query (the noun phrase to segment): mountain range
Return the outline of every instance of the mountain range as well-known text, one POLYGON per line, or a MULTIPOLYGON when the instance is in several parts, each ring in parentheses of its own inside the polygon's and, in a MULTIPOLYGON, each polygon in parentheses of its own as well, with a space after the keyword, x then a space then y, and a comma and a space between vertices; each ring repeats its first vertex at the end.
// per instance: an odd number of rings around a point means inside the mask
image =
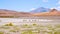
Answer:
POLYGON ((27 16, 25 17, 31 16, 29 17, 34 16, 60 16, 60 11, 59 11, 55 9, 50 9, 41 7, 41 8, 36 9, 29 12, 21 12, 10 10, 4 9, 0 9, 0 17, 10 17, 8 16, 13 17, 23 17, 27 16))
POLYGON ((52 9, 41 7, 40 7, 36 9, 29 12, 35 13, 38 13, 47 12, 51 10, 52 9))
POLYGON ((60 16, 60 11, 56 10, 57 9, 53 9, 48 12, 36 13, 33 15, 38 16, 60 16))

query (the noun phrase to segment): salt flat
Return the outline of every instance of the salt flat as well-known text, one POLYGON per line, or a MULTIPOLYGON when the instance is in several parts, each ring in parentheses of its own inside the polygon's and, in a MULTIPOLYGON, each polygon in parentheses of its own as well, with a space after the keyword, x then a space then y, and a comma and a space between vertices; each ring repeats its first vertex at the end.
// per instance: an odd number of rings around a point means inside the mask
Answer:
POLYGON ((27 24, 35 23, 40 24, 44 24, 49 23, 53 24, 60 23, 60 15, 59 17, 55 17, 54 16, 50 17, 26 17, 14 18, 0 18, 0 23, 1 25, 4 24, 12 22, 13 23, 17 25, 24 24, 26 23, 27 24))

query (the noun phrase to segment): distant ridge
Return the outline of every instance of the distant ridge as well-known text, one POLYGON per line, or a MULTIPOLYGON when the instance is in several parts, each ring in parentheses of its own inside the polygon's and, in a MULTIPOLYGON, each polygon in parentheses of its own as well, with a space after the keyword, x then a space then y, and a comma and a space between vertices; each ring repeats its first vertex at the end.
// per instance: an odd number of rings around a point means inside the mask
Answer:
POLYGON ((27 12, 19 12, 11 10, 1 9, 0 10, 0 17, 22 17, 27 16, 31 16, 31 14, 27 12))
POLYGON ((33 13, 39 13, 51 11, 50 10, 49 8, 40 7, 36 9, 31 11, 33 13))
POLYGON ((0 9, 0 17, 27 17, 38 16, 60 16, 60 11, 59 11, 55 9, 49 10, 51 11, 43 12, 36 13, 26 12, 19 12, 11 10, 0 9))
POLYGON ((36 16, 60 16, 60 11, 56 10, 57 9, 53 9, 48 12, 38 13, 33 14, 36 16))

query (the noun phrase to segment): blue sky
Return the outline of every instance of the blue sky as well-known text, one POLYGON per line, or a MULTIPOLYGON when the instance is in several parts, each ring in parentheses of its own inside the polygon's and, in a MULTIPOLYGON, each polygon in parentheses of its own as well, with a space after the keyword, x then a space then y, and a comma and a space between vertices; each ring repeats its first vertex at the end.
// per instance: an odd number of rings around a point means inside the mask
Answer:
POLYGON ((11 10, 22 11, 27 12, 35 9, 40 7, 51 8, 52 9, 53 8, 60 9, 60 0, 0 0, 0 9, 6 9, 11 10))

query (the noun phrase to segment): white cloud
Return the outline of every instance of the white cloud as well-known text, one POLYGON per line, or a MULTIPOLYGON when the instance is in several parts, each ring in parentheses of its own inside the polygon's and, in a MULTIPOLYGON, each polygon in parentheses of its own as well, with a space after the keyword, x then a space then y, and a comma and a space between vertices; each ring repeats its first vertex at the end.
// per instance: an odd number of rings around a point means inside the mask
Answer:
POLYGON ((57 3, 60 4, 60 1, 57 3))
POLYGON ((58 3, 56 4, 60 4, 60 0, 58 0, 58 3))
POLYGON ((49 9, 53 9, 55 8, 51 8, 49 9))
POLYGON ((56 9, 60 10, 60 6, 51 8, 52 9, 56 9))
POLYGON ((60 6, 59 7, 58 5, 57 10, 60 10, 60 6))
POLYGON ((44 2, 48 2, 48 0, 41 0, 44 2))
POLYGON ((60 10, 60 6, 58 6, 57 9, 60 10))
POLYGON ((29 9, 31 10, 35 10, 37 8, 31 8, 33 9, 29 9))
POLYGON ((49 8, 52 9, 58 9, 55 7, 51 7, 53 8, 49 8))

